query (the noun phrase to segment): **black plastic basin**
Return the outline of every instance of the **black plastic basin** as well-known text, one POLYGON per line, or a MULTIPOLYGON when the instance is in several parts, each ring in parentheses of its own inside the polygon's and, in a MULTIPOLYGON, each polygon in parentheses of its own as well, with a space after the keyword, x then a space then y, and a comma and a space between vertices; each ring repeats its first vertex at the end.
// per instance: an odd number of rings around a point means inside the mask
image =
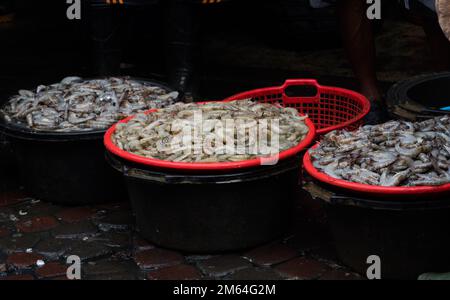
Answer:
MULTIPOLYGON (((19 173, 26 189, 35 197, 39 199, 65 205, 79 205, 118 201, 127 200, 126 188, 121 174, 110 168, 105 159, 104 152, 103 137, 106 130, 79 132, 56 132, 32 130, 26 127, 6 122, 0 117, 0 133, 4 134, 12 149, 19 173)), ((160 83, 137 78, 130 78, 150 85, 162 87, 169 92, 174 90, 160 83)))
POLYGON ((35 197, 43 200, 65 205, 75 205, 127 200, 126 191, 121 175, 111 169, 104 159, 104 149, 102 141, 103 132, 93 132, 78 134, 31 134, 26 131, 21 131, 17 128, 0 123, 1 130, 7 135, 16 161, 20 176, 27 190, 35 197))
MULTIPOLYGON (((442 72, 415 76, 394 84, 389 90, 387 94, 387 100, 391 109, 399 105, 401 106, 405 103, 416 103, 420 105, 425 109, 432 110, 439 110, 442 108, 450 106, 450 72, 442 72)), ((432 111, 423 111, 419 112, 415 112, 421 118, 433 117, 436 113, 432 111)), ((407 106, 402 108, 411 109, 407 106)))
POLYGON ((365 276, 368 266, 367 258, 372 255, 378 255, 381 261, 381 279, 417 279, 420 274, 428 272, 450 272, 450 201, 449 197, 438 198, 434 197, 416 199, 412 198, 378 198, 374 199, 343 193, 335 193, 323 185, 321 186, 333 195, 326 199, 320 198, 324 202, 330 229, 334 239, 339 259, 345 264, 365 276))
POLYGON ((137 224, 137 229, 144 238, 160 246, 195 253, 208 253, 249 248, 265 243, 282 236, 286 231, 289 224, 294 192, 298 186, 299 166, 299 157, 290 158, 273 166, 265 166, 228 173, 189 173, 160 170, 131 163, 107 153, 108 160, 113 167, 124 175, 137 224))

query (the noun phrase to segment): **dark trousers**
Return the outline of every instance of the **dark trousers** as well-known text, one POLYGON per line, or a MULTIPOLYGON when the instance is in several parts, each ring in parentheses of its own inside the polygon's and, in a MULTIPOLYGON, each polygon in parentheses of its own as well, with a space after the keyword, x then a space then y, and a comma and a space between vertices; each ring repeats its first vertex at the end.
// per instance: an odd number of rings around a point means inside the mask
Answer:
POLYGON ((167 9, 166 28, 165 30, 167 42, 166 63, 168 74, 168 80, 170 85, 183 92, 188 92, 192 89, 195 69, 199 56, 199 49, 198 45, 200 9, 198 2, 177 0, 170 0, 167 9))
MULTIPOLYGON (((199 28, 199 13, 201 0, 164 0, 164 11, 160 12, 166 14, 165 22, 161 24, 160 30, 164 32, 166 39, 166 47, 165 51, 168 81, 177 89, 184 90, 189 83, 191 75, 194 71, 195 62, 198 55, 197 46, 197 40, 199 28)), ((123 48, 122 45, 125 32, 130 17, 129 13, 131 9, 139 9, 142 5, 154 5, 157 1, 136 0, 132 1, 126 1, 121 5, 118 0, 113 4, 106 4, 106 0, 91 0, 89 7, 89 27, 93 50, 93 74, 103 76, 119 74, 123 48)))

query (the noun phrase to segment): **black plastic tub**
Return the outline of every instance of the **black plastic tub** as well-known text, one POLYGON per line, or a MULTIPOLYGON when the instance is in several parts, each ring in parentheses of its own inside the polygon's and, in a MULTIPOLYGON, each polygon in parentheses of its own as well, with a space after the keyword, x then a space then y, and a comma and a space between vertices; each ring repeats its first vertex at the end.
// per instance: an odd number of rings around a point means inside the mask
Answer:
POLYGON ((448 107, 450 106, 450 72, 443 72, 416 76, 397 83, 390 88, 387 94, 388 105, 391 112, 395 115, 399 115, 402 117, 407 117, 411 114, 411 119, 424 119, 433 117, 440 114, 450 113, 450 111, 440 111, 441 108, 448 107), (405 110, 407 113, 405 116, 399 112, 399 107, 401 111, 405 110))
POLYGON ((210 253, 249 248, 265 243, 282 236, 286 231, 289 224, 293 196, 299 180, 299 156, 279 162, 276 166, 265 166, 228 173, 187 173, 157 169, 134 164, 107 153, 106 155, 110 164, 124 175, 133 209, 136 215, 137 229, 144 238, 160 246, 195 253, 210 253))
MULTIPOLYGON (((53 132, 32 130, 26 127, 6 122, 0 117, 0 133, 4 134, 12 149, 13 153, 21 179, 27 191, 37 198, 42 200, 64 205, 78 205, 120 201, 127 200, 126 188, 121 174, 110 168, 104 157, 103 137, 106 130, 79 132, 53 132)), ((168 91, 174 90, 162 84, 135 78, 131 79, 162 87, 168 91)))
POLYGON ((17 163, 20 176, 26 188, 33 196, 43 200, 66 205, 74 205, 126 200, 126 192, 121 175, 113 171, 106 163, 103 157, 104 149, 102 142, 103 132, 94 132, 74 134, 55 135, 49 134, 31 134, 27 132, 23 132, 2 123, 1 128, 9 138, 17 163))
POLYGON ((450 200, 448 196, 438 198, 434 197, 417 199, 391 198, 365 198, 364 196, 332 191, 325 185, 318 185, 325 191, 324 196, 317 197, 324 202, 331 233, 334 238, 339 259, 345 264, 365 276, 368 266, 367 258, 372 255, 378 255, 381 261, 381 279, 417 279, 420 274, 427 272, 450 272, 450 200))

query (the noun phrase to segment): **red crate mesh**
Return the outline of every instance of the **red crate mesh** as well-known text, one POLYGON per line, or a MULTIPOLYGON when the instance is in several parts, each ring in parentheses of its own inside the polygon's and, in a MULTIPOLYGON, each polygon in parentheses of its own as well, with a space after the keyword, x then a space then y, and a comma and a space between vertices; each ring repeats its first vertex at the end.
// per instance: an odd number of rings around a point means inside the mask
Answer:
POLYGON ((226 100, 232 100, 253 99, 251 100, 267 103, 278 103, 284 106, 296 108, 299 112, 308 115, 315 125, 318 134, 324 134, 330 131, 338 129, 344 129, 353 130, 362 125, 364 116, 370 111, 370 102, 362 95, 352 91, 340 88, 323 86, 319 85, 315 80, 305 79, 296 79, 294 80, 289 80, 283 85, 279 87, 272 87, 259 89, 241 93, 228 98, 226 100), (315 87, 318 93, 314 96, 296 96, 294 97, 286 95, 286 89, 291 86, 303 86, 315 87))

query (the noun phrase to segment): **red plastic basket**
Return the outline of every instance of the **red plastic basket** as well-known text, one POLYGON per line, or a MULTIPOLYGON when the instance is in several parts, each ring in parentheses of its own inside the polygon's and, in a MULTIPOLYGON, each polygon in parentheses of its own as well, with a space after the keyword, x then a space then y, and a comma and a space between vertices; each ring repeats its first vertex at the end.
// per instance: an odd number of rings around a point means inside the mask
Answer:
POLYGON ((319 85, 317 81, 313 79, 289 79, 282 86, 257 89, 237 94, 226 99, 226 101, 234 100, 249 99, 256 101, 272 103, 278 103, 284 106, 293 107, 303 114, 308 115, 310 119, 314 122, 318 136, 337 129, 344 129, 355 130, 363 123, 363 119, 368 113, 370 109, 370 103, 368 99, 362 95, 356 92, 341 88, 324 86, 319 85), (313 88, 318 92, 313 96, 288 96, 285 91, 290 87, 296 86, 309 86, 313 88))
MULTIPOLYGON (((234 162, 202 163, 180 162, 175 162, 149 158, 133 154, 123 150, 118 147, 112 142, 111 137, 115 130, 118 123, 126 123, 135 116, 131 116, 120 121, 107 130, 104 137, 104 144, 107 150, 121 158, 136 163, 154 167, 179 170, 193 170, 202 171, 227 170, 240 169, 261 166, 263 163, 263 159, 259 157, 249 160, 234 162)), ((315 138, 316 132, 313 122, 309 118, 305 119, 305 123, 309 130, 307 136, 296 146, 271 157, 264 158, 264 161, 269 161, 272 159, 280 161, 298 154, 309 146, 315 138)), ((147 114, 157 111, 153 109, 145 112, 147 114)), ((208 102, 198 103, 203 104, 208 102)))
MULTIPOLYGON (((307 151, 303 159, 304 168, 307 172, 310 175, 317 180, 324 183, 346 190, 378 196, 411 196, 436 195, 450 192, 450 184, 447 184, 439 186, 424 186, 402 187, 390 187, 378 186, 356 183, 340 179, 334 178, 318 170, 313 166, 309 152, 307 151)), ((320 144, 317 144, 310 149, 316 149, 320 144)))

